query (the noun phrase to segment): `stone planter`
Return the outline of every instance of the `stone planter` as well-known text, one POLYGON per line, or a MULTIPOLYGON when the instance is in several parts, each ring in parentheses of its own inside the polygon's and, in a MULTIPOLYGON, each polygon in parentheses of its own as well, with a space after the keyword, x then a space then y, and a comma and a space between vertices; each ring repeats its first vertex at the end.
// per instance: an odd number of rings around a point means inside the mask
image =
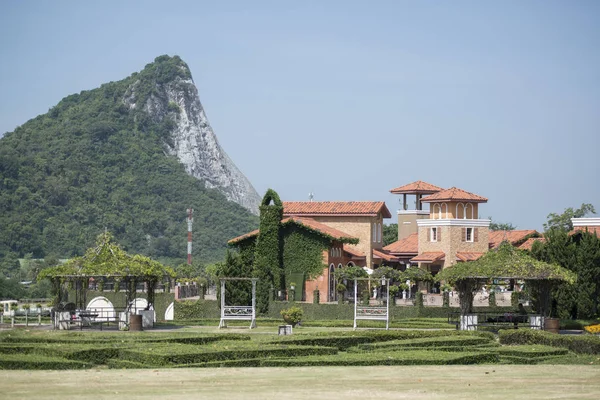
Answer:
POLYGON ((151 310, 139 310, 138 309, 137 314, 142 316, 142 327, 145 329, 152 328, 154 327, 155 315, 155 311, 151 310))
POLYGON ((478 316, 475 314, 469 314, 467 315, 461 315, 460 318, 460 330, 477 330, 478 316))

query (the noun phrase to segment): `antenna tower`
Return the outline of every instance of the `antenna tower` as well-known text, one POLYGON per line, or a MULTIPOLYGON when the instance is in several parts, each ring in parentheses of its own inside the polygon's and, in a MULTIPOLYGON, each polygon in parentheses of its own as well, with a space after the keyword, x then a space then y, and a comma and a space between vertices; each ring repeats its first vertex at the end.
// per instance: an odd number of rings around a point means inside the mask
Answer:
POLYGON ((188 228, 187 249, 187 261, 188 265, 192 265, 192 235, 193 213, 193 209, 188 207, 187 212, 187 222, 188 228))

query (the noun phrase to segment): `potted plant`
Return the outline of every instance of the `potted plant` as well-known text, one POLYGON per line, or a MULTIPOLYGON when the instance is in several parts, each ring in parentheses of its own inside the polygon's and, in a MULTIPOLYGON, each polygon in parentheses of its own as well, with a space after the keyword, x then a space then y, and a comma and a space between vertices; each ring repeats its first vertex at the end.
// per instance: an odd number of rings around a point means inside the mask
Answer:
POLYGON ((286 323, 294 327, 301 322, 303 315, 303 310, 299 307, 293 306, 286 309, 281 310, 280 313, 286 323))

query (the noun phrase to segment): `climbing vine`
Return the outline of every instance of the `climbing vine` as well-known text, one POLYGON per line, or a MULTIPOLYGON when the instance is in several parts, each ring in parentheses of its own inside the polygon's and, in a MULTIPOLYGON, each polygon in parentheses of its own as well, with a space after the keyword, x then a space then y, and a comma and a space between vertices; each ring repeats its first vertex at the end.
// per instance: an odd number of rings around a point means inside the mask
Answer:
POLYGON ((169 267, 164 266, 160 263, 142 255, 129 255, 116 243, 112 241, 112 236, 108 231, 98 236, 96 246, 87 250, 84 256, 73 258, 64 264, 42 270, 38 275, 38 280, 49 279, 53 284, 54 293, 57 297, 54 301, 57 305, 60 301, 61 286, 66 282, 71 285, 75 282, 78 289, 87 290, 89 278, 94 278, 104 282, 104 278, 111 278, 115 284, 115 290, 119 290, 121 280, 125 283, 128 300, 132 301, 135 296, 137 282, 145 282, 147 286, 148 303, 152 304, 154 300, 154 292, 156 287, 162 280, 175 277, 174 271, 169 267))
POLYGON ((267 313, 269 304, 269 294, 272 286, 276 291, 282 289, 282 258, 281 245, 280 226, 283 215, 283 206, 277 193, 273 189, 268 189, 259 208, 260 212, 260 222, 259 226, 260 232, 256 242, 254 265, 254 277, 258 278, 257 287, 257 308, 259 313, 267 313))

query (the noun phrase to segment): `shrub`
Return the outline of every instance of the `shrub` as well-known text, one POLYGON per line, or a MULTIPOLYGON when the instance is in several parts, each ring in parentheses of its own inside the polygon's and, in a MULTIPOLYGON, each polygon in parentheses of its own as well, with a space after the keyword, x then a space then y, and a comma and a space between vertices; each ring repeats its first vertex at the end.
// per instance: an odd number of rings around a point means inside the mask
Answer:
POLYGON ((499 332, 499 339, 501 344, 515 345, 532 344, 539 344, 551 346, 567 348, 575 353, 582 354, 600 354, 600 337, 590 336, 558 335, 544 331, 519 329, 514 331, 504 330, 499 332))
POLYGON ((285 322, 292 325, 292 326, 296 326, 301 320, 303 316, 303 310, 299 307, 293 306, 289 308, 281 310, 280 313, 282 316, 285 322))
POLYGON ((596 334, 600 334, 600 324, 595 324, 597 325, 590 325, 583 328, 589 333, 596 334))

